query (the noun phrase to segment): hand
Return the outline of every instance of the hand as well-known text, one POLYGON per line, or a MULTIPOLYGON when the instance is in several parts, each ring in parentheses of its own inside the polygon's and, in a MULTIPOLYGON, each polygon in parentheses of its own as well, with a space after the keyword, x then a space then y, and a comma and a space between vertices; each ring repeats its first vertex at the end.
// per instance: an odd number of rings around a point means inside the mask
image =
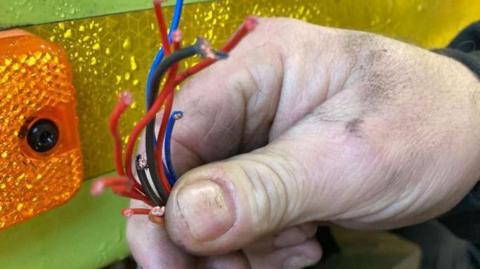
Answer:
POLYGON ((320 246, 313 238, 317 222, 329 222, 346 227, 362 229, 387 229, 421 222, 443 213, 454 206, 474 185, 480 173, 480 150, 479 84, 477 78, 466 67, 452 59, 414 46, 373 34, 320 27, 289 19, 260 19, 258 28, 241 43, 228 59, 217 63, 190 80, 176 98, 175 107, 186 113, 175 129, 173 154, 175 166, 183 175, 172 191, 167 207, 165 227, 156 226, 140 216, 129 219, 128 237, 133 254, 144 268, 195 268, 195 264, 211 268, 299 268, 316 262, 321 256, 320 246), (186 253, 204 256, 208 258, 195 258, 186 253))

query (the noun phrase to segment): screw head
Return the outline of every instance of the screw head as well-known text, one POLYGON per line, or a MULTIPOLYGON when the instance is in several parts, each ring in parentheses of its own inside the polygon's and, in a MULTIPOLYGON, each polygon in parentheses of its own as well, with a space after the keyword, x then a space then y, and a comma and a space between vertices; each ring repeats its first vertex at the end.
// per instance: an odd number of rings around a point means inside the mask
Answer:
POLYGON ((42 153, 46 152, 50 150, 58 143, 59 133, 58 128, 54 122, 50 120, 44 119, 40 119, 33 124, 28 131, 27 137, 27 141, 29 145, 33 150, 37 152, 42 153))

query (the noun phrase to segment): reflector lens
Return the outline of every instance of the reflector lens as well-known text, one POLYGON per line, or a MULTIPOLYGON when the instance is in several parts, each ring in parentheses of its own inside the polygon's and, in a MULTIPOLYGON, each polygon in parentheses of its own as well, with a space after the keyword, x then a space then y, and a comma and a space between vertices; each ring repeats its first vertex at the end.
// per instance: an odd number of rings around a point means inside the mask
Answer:
POLYGON ((82 164, 76 114, 75 109, 76 103, 71 71, 64 53, 57 45, 20 30, 0 32, 0 229, 16 224, 55 207, 67 201, 78 189, 82 180, 82 164))

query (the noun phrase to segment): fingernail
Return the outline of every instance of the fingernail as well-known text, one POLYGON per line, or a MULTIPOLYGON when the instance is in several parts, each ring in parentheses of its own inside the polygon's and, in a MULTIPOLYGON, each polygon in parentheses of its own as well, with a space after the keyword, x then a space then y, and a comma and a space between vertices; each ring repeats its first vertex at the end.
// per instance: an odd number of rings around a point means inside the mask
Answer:
POLYGON ((219 185, 212 181, 208 180, 200 180, 179 189, 178 198, 177 202, 180 213, 187 225, 192 237, 199 241, 210 241, 219 237, 225 233, 233 226, 235 219, 235 210, 227 194, 219 185))
POLYGON ((283 269, 298 269, 303 268, 306 266, 312 265, 315 262, 313 261, 307 257, 303 256, 293 256, 284 261, 283 265, 283 269))

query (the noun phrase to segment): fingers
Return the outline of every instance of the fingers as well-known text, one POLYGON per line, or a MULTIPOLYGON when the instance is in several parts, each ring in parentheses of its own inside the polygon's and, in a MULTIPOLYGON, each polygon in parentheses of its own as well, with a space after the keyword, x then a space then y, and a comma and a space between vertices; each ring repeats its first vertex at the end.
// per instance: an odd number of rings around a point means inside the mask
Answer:
POLYGON ((310 238, 301 243, 283 248, 277 248, 266 251, 262 251, 249 249, 244 251, 238 251, 234 253, 218 256, 213 256, 202 258, 197 268, 202 269, 276 269, 280 268, 289 269, 298 269, 315 264, 321 259, 322 253, 322 249, 316 240, 310 238))
POLYGON ((276 236, 273 242, 274 247, 278 248, 282 248, 289 247, 300 244, 314 237, 317 231, 317 227, 315 223, 306 223, 300 225, 289 228, 276 236))
POLYGON ((215 256, 207 257, 200 261, 200 263, 198 266, 199 269, 250 269, 251 267, 245 254, 241 251, 237 251, 237 252, 219 256, 215 256))
POLYGON ((277 137, 320 104, 340 90, 346 79, 351 65, 350 60, 345 57, 336 57, 338 44, 338 31, 320 27, 289 19, 260 19, 257 28, 242 41, 226 60, 220 61, 190 79, 176 96, 174 108, 184 111, 184 117, 176 126, 172 148, 175 167, 181 173, 201 164, 222 159, 266 145, 268 141, 277 137))
POLYGON ((199 268, 218 269, 229 268, 240 269, 244 269, 295 268, 299 268, 316 263, 321 258, 321 250, 318 244, 314 239, 316 228, 315 223, 308 223, 292 227, 285 230, 276 235, 268 236, 257 241, 247 247, 242 251, 231 253, 225 255, 205 257, 201 260, 199 268))
MULTIPOLYGON (((127 238, 131 252, 138 264, 145 269, 154 269, 173 268, 184 269, 195 268, 193 266, 195 259, 191 256, 185 253, 171 242, 163 226, 158 225, 151 222, 144 216, 134 216, 128 219, 127 228, 127 238)), ((136 201, 132 201, 132 207, 142 207, 143 203, 136 201)))
POLYGON ((314 239, 310 239, 302 243, 297 245, 276 250, 270 253, 264 253, 253 251, 246 251, 248 257, 252 268, 271 269, 275 269, 279 268, 286 269, 297 269, 316 264, 321 258, 322 254, 322 250, 318 242, 314 239))
MULTIPOLYGON (((129 218, 127 227, 128 239, 132 253, 140 267, 147 269, 156 268, 180 268, 231 269, 300 268, 316 263, 321 258, 321 250, 318 244, 312 240, 316 229, 316 225, 312 223, 304 224, 290 228, 276 235, 269 238, 263 239, 253 245, 248 247, 247 253, 249 254, 248 258, 242 251, 231 253, 225 255, 196 258, 185 254, 171 243, 162 227, 151 223, 143 216, 129 218)), ((142 206, 137 202, 133 202, 135 207, 142 206)))

